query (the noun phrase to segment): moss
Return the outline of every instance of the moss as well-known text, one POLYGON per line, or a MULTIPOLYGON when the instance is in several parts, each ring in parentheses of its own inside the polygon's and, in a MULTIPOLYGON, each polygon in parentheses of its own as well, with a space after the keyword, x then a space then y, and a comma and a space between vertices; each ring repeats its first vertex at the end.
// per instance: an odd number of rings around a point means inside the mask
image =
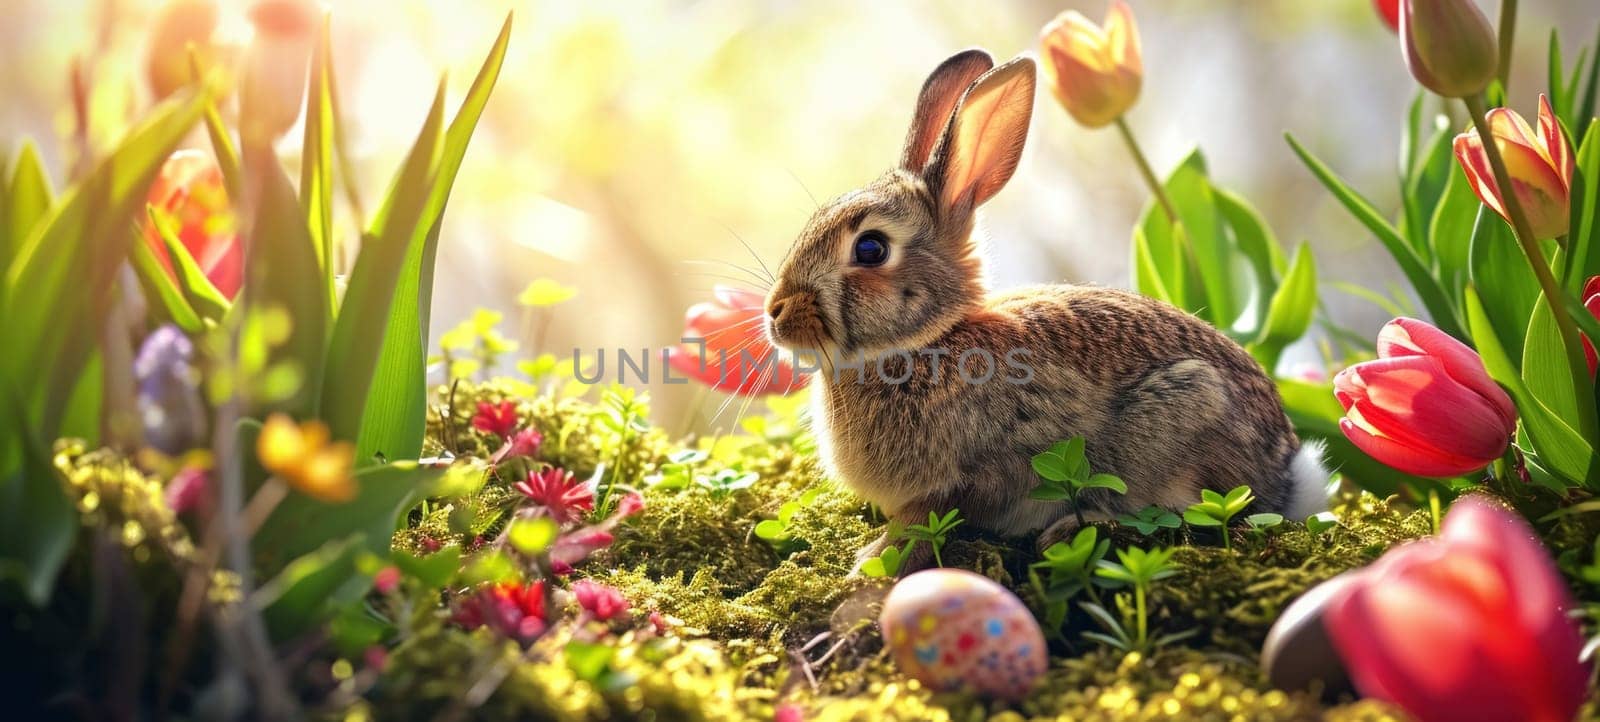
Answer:
MULTIPOLYGON (((1177 545, 1177 575, 1160 583, 1151 599, 1152 626, 1159 633, 1198 629, 1196 637, 1145 655, 1127 654, 1084 640, 1085 615, 1075 608, 1037 692, 1017 705, 931 692, 900 676, 882 649, 873 623, 886 582, 847 578, 858 549, 882 532, 882 523, 861 500, 824 477, 804 435, 690 441, 710 456, 693 471, 707 475, 726 467, 761 475, 754 486, 718 493, 693 484, 649 484, 675 447, 656 431, 640 434, 626 455, 627 480, 646 495, 645 511, 616 530, 616 542, 577 571, 619 588, 637 609, 661 613, 675 628, 665 641, 618 640, 614 665, 627 684, 599 685, 579 680, 552 649, 527 656, 486 636, 437 627, 399 647, 372 710, 376 717, 431 715, 473 683, 462 678, 489 659, 507 667, 506 680, 471 716, 489 719, 772 719, 774 704, 798 705, 807 720, 1148 720, 1152 719, 1393 720, 1383 706, 1364 701, 1328 708, 1310 694, 1272 690, 1255 665, 1260 643, 1284 606, 1310 586, 1373 559, 1394 544, 1429 532, 1428 517, 1368 496, 1348 496, 1338 509, 1342 525, 1319 535, 1291 522, 1262 534, 1235 533, 1233 550, 1223 550, 1213 536, 1178 534, 1152 539, 1110 525, 1105 528, 1118 545, 1177 545), (803 499, 784 526, 789 540, 776 546, 754 535, 756 524, 776 517, 785 503, 803 499)), ((586 475, 602 462, 617 438, 584 401, 543 399, 519 400, 519 414, 546 434, 540 460, 586 475)), ((977 570, 1029 598, 1026 569, 1037 557, 1031 545, 1010 543, 961 527, 942 552, 947 565, 977 570)), ((469 429, 475 401, 506 399, 510 386, 461 384, 453 412, 441 402, 430 417, 430 449, 477 456, 490 454, 497 442, 469 429)), ((471 543, 439 509, 401 535, 411 543, 442 535, 459 543, 471 543)), ((473 503, 488 507, 502 502, 503 482, 491 483, 473 503)))
POLYGON ((53 464, 65 483, 64 487, 79 513, 84 527, 109 531, 125 546, 136 561, 148 561, 153 551, 163 554, 170 563, 179 564, 189 562, 195 554, 195 549, 187 531, 165 502, 163 484, 160 479, 145 473, 127 459, 111 450, 88 451, 82 441, 62 440, 56 444, 53 464))

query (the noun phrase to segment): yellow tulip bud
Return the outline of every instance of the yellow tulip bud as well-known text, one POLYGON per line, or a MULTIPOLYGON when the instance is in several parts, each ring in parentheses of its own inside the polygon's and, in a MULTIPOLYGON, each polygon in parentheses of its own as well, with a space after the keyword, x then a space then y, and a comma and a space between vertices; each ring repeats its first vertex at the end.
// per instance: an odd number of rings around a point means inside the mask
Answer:
POLYGON ((1104 25, 1096 25, 1076 11, 1067 11, 1058 16, 1041 31, 1042 64, 1048 86, 1065 109, 1082 125, 1092 128, 1104 126, 1116 120, 1138 99, 1142 81, 1142 62, 1137 28, 1131 9, 1123 0, 1112 0, 1104 25))

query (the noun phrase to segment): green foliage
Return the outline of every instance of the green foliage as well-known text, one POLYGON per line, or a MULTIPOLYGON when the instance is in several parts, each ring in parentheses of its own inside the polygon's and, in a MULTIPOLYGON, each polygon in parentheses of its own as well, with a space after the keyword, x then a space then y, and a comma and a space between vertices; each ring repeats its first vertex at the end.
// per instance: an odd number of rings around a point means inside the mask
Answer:
POLYGON ((1151 536, 1161 529, 1178 529, 1181 525, 1182 521, 1179 516, 1164 508, 1152 505, 1144 508, 1133 514, 1119 514, 1116 518, 1119 524, 1132 527, 1145 536, 1151 536))
POLYGON ((1123 609, 1119 619, 1099 603, 1086 603, 1081 606, 1104 630, 1099 632, 1084 632, 1085 637, 1127 652, 1142 652, 1193 636, 1198 630, 1188 630, 1152 638, 1149 634, 1148 599, 1153 583, 1175 576, 1178 572, 1171 562, 1172 549, 1154 548, 1147 550, 1135 547, 1117 550, 1117 561, 1099 559, 1094 573, 1098 577, 1132 589, 1133 609, 1123 609))
POLYGON ((929 511, 927 523, 907 526, 903 533, 903 537, 909 540, 913 545, 918 542, 926 542, 931 546, 936 565, 943 567, 943 562, 940 553, 944 546, 951 531, 965 522, 960 516, 960 509, 952 509, 943 515, 929 511))
POLYGON ((1340 525, 1338 519, 1332 512, 1320 512, 1310 516, 1305 519, 1304 523, 1307 529, 1313 534, 1320 535, 1340 525))
POLYGON ((1316 273, 1307 248, 1297 250, 1293 264, 1286 262, 1280 244, 1260 214, 1241 196, 1215 186, 1209 178, 1204 155, 1197 148, 1179 164, 1162 184, 1179 217, 1174 224, 1154 202, 1145 211, 1133 236, 1135 286, 1140 292, 1197 314, 1242 343, 1271 371, 1284 347, 1305 334, 1315 303, 1316 273))
POLYGON ((11 198, 8 219, 14 234, 27 225, 26 236, 13 236, 9 263, 0 274, 0 317, 5 317, 8 351, 0 362, 0 498, 7 500, 0 522, 0 575, 20 581, 32 602, 43 603, 71 542, 71 512, 51 479, 45 445, 61 435, 95 439, 99 432, 99 375, 86 373, 98 359, 97 347, 115 277, 133 242, 126 220, 141 212, 143 196, 161 165, 199 117, 210 90, 197 90, 160 106, 80 182, 65 191, 59 201, 42 211, 51 198, 46 180, 26 148, 8 185, 11 198))
POLYGON ((1117 494, 1127 494, 1126 484, 1114 475, 1102 473, 1092 473, 1085 452, 1086 441, 1082 436, 1055 443, 1045 451, 1034 456, 1031 461, 1033 468, 1044 481, 1030 492, 1030 499, 1049 501, 1065 501, 1069 503, 1080 525, 1084 525, 1084 518, 1077 499, 1087 489, 1104 489, 1117 494))
MULTIPOLYGON (((1183 514, 1183 519, 1188 523, 1195 526, 1220 527, 1224 548, 1231 548, 1231 542, 1227 527, 1232 518, 1249 506, 1256 499, 1248 486, 1240 486, 1231 490, 1225 495, 1206 489, 1201 490, 1201 501, 1188 507, 1183 514)), ((1277 516, 1278 523, 1282 521, 1282 516, 1277 516)))
POLYGON ((1095 572, 1110 549, 1110 539, 1098 539, 1098 529, 1090 525, 1079 530, 1070 542, 1056 542, 1042 552, 1042 558, 1028 567, 1028 577, 1031 587, 1045 607, 1042 622, 1047 633, 1059 637, 1068 613, 1069 603, 1079 594, 1086 591, 1098 599, 1094 587, 1110 583, 1095 572))
POLYGON ((893 545, 889 545, 878 555, 864 560, 861 569, 863 575, 870 578, 893 578, 899 575, 904 559, 905 550, 893 545))

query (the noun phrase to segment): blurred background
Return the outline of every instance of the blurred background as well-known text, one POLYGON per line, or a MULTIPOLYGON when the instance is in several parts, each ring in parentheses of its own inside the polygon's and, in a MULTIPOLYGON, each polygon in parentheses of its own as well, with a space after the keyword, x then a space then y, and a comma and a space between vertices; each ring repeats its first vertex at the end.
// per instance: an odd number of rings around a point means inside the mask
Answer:
MULTIPOLYGON (((1009 2, 640 0, 577 3, 560 0, 332 0, 335 57, 359 196, 369 213, 422 122, 439 72, 450 73, 452 109, 510 9, 517 16, 505 71, 469 152, 445 219, 434 299, 433 340, 483 307, 506 312, 503 332, 521 345, 499 370, 512 373, 511 359, 544 352, 672 346, 681 332, 683 311, 719 283, 764 288, 720 261, 756 267, 740 238, 773 267, 816 204, 870 180, 896 160, 915 95, 927 72, 955 49, 978 45, 1001 57, 1035 50, 1039 27, 1069 7, 1100 21, 1104 0, 1014 0, 1009 2), (526 322, 516 302, 517 293, 538 276, 576 287, 577 298, 553 309, 547 330, 526 322)), ((1402 117, 1414 91, 1393 35, 1365 0, 1132 0, 1144 44, 1143 96, 1128 117, 1160 173, 1201 145, 1217 183, 1243 193, 1262 209, 1284 245, 1309 239, 1324 282, 1350 281, 1381 289, 1399 275, 1374 239, 1346 216, 1291 154, 1281 135, 1290 130, 1387 211, 1397 204, 1392 172, 1402 117)), ((1058 280, 1128 286, 1129 235, 1148 194, 1114 131, 1081 129, 1042 88, 1026 155, 1014 181, 986 210, 990 273, 997 287, 1058 280)), ((23 136, 38 142, 59 187, 75 157, 70 135, 74 68, 90 90, 90 149, 106 149, 151 102, 143 70, 157 0, 6 0, 0 32, 0 140, 12 153, 23 136)), ((1600 4, 1590 0, 1523 0, 1513 81, 1513 104, 1531 118, 1551 27, 1562 28, 1569 63, 1600 21, 1600 4)), ((684 385, 654 387, 656 421, 706 429, 719 401, 684 385)), ((1389 317, 1388 311, 1324 285, 1331 312, 1339 322, 1367 336, 1389 317)), ((246 0, 223 0, 223 32, 248 33, 246 0)), ((292 169, 300 140, 293 132, 282 148, 292 169)), ((1318 358, 1308 346, 1284 362, 1298 365, 1318 358)), ((346 238, 356 231, 346 208, 346 238)), ((1498 0, 1482 0, 1492 18, 1498 0)))

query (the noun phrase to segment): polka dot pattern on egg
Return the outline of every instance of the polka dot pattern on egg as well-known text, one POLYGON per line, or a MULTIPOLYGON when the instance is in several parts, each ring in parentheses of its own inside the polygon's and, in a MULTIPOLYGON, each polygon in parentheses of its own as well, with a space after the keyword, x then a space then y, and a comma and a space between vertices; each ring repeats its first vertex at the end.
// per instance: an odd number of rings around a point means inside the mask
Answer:
POLYGON ((1047 668, 1047 656, 1042 631, 1027 607, 1013 593, 988 578, 964 570, 934 569, 913 574, 900 581, 885 598, 880 623, 886 644, 901 671, 938 691, 969 691, 992 697, 1016 699, 1025 695, 1047 668))

